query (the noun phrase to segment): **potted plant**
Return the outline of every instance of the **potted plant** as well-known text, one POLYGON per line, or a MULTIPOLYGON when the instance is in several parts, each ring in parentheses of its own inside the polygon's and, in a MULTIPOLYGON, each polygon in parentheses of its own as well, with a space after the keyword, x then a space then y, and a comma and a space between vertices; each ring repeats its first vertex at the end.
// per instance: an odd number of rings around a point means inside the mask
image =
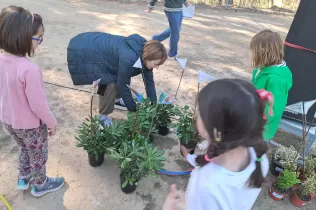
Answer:
POLYGON ((273 150, 270 170, 271 174, 276 175, 274 176, 279 176, 280 172, 281 172, 285 169, 289 169, 291 171, 295 171, 297 167, 297 161, 300 156, 293 146, 289 146, 291 147, 289 148, 283 146, 279 146, 273 150))
POLYGON ((174 116, 174 105, 170 104, 161 104, 157 106, 156 114, 155 118, 155 122, 157 126, 158 132, 159 134, 164 136, 168 135, 169 131, 170 131, 169 126, 171 123, 171 117, 174 116))
POLYGON ((305 182, 300 185, 300 187, 295 188, 292 193, 291 200, 292 204, 300 208, 310 202, 312 198, 311 197, 311 193, 315 192, 315 177, 308 177, 305 181, 305 182))
POLYGON ((272 183, 269 192, 269 196, 273 199, 277 201, 278 201, 282 200, 285 195, 288 194, 288 190, 291 188, 300 181, 297 177, 296 172, 292 172, 286 169, 284 170, 283 170, 279 177, 278 177, 276 182, 272 183))
POLYGON ((144 140, 143 136, 137 135, 139 136, 135 136, 133 140, 129 142, 123 142, 121 146, 117 151, 113 149, 109 149, 112 159, 116 160, 120 166, 121 170, 120 174, 121 188, 124 193, 131 193, 136 190, 137 183, 141 178, 151 174, 153 177, 157 177, 156 171, 162 169, 163 163, 166 159, 163 157, 164 151, 159 150, 151 144, 144 140))
POLYGON ((86 152, 87 150, 89 160, 89 164, 93 167, 101 166, 103 164, 106 145, 104 141, 104 130, 101 122, 99 117, 98 116, 94 116, 89 119, 87 117, 86 121, 81 124, 78 128, 78 137, 75 138, 78 140, 77 147, 82 147, 86 152))
POLYGON ((155 113, 155 106, 151 105, 151 102, 147 99, 143 99, 142 103, 137 107, 139 107, 137 111, 128 113, 128 120, 127 118, 129 124, 133 124, 133 126, 130 126, 127 128, 131 134, 134 132, 136 132, 145 137, 147 137, 148 132, 149 128, 150 130, 150 142, 152 142, 154 137, 154 136, 157 132, 156 126, 151 126, 151 130, 150 127, 151 122, 154 117, 155 113), (136 125, 135 129, 134 125, 136 125))
MULTIPOLYGON (((182 109, 177 109, 180 111, 176 114, 178 114, 179 118, 178 122, 171 127, 175 127, 177 135, 179 139, 181 145, 185 146, 187 149, 191 150, 190 154, 194 154, 194 151, 197 144, 196 140, 194 140, 194 138, 196 134, 196 130, 194 129, 193 120, 193 115, 188 106, 186 106, 182 109)), ((180 152, 182 154, 181 149, 180 152)))
POLYGON ((312 156, 308 156, 305 160, 305 171, 303 166, 300 166, 298 169, 299 178, 300 178, 302 182, 307 178, 305 177, 311 177, 315 175, 316 165, 316 158, 315 158, 312 156))

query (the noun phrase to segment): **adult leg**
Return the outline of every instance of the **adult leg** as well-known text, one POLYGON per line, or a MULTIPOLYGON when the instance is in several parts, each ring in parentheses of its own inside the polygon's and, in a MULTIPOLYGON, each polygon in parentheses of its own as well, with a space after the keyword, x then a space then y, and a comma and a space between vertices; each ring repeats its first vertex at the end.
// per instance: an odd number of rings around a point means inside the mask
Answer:
POLYGON ((183 16, 182 10, 178 12, 166 12, 171 30, 170 41, 169 47, 170 47, 168 55, 170 56, 168 57, 173 57, 177 56, 178 50, 178 43, 180 39, 180 33, 183 16))
POLYGON ((117 95, 117 91, 116 83, 110 83, 112 84, 108 84, 105 91, 103 95, 99 95, 99 113, 102 115, 107 115, 113 112, 115 103, 115 100, 117 95))
MULTIPOLYGON (((156 35, 152 37, 152 40, 156 40, 160 42, 164 41, 165 40, 170 37, 171 32, 169 18, 168 20, 169 24, 169 28, 168 28, 163 32, 160 34, 156 35)), ((168 19, 168 17, 167 12, 165 10, 165 13, 168 19)))

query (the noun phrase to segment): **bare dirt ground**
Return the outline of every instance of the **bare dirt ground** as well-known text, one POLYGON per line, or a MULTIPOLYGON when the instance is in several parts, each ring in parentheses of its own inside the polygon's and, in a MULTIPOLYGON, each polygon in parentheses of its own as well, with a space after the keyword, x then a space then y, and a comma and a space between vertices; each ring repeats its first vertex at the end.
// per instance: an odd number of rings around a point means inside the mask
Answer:
MULTIPOLYGON (((119 184, 119 169, 113 161, 107 159, 100 168, 93 168, 89 166, 86 152, 76 147, 76 128, 88 114, 90 94, 46 84, 47 93, 50 105, 59 123, 57 135, 49 140, 49 157, 47 170, 49 176, 63 175, 67 182, 62 190, 40 198, 33 198, 29 192, 17 192, 16 187, 18 152, 18 148, 13 140, 5 134, 0 125, 0 193, 4 195, 15 210, 96 210, 100 209, 111 210, 123 210, 127 209, 140 210, 160 210, 170 184, 175 183, 184 190, 189 177, 169 177, 161 176, 159 180, 148 178, 141 180, 135 193, 127 196, 121 192, 119 184)), ((69 40, 79 33, 89 31, 101 31, 115 34, 126 35, 138 33, 149 39, 153 35, 162 31, 168 26, 162 7, 158 7, 151 15, 144 12, 146 6, 141 4, 121 4, 114 2, 95 0, 84 1, 78 0, 1 0, 0 8, 13 4, 28 8, 31 12, 41 14, 45 24, 45 32, 44 41, 40 47, 34 60, 43 70, 45 81, 66 86, 73 87, 67 68, 66 55, 66 50, 69 40)), ((249 79, 251 70, 249 63, 249 41, 253 35, 264 28, 268 28, 279 32, 285 37, 292 20, 292 17, 262 15, 254 13, 239 13, 198 8, 193 20, 184 20, 182 27, 179 56, 188 59, 188 65, 180 88, 178 99, 184 104, 193 105, 197 89, 197 70, 202 69, 218 77, 236 77, 249 79)), ((175 93, 181 73, 177 64, 168 60, 165 64, 155 71, 155 78, 157 89, 164 90, 171 94, 175 93)), ((173 134, 166 137, 157 137, 154 142, 161 148, 166 150, 167 161, 164 168, 171 170, 182 170, 188 167, 178 152, 178 142, 173 134)), ((265 187, 254 208, 258 210, 279 209, 295 209, 286 201, 277 203, 267 197, 267 188, 265 187)), ((143 87, 140 77, 133 78, 133 85, 142 91, 143 87)), ((111 116, 116 119, 124 118, 124 113, 116 111, 111 116)), ((316 209, 315 205, 310 204, 304 209, 316 209)), ((89 90, 89 87, 74 87, 89 90)), ((97 100, 94 109, 97 114, 97 100)), ((0 202, 0 210, 5 208, 0 202)))

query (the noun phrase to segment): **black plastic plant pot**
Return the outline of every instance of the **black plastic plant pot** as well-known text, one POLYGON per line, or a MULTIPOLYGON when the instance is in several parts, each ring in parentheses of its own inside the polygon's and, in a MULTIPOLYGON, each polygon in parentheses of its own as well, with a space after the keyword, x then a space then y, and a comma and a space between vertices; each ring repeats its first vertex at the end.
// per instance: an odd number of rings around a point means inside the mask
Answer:
POLYGON ((285 169, 272 158, 271 161, 270 171, 272 175, 276 176, 280 176, 278 175, 285 169))
POLYGON ((97 157, 94 155, 88 155, 89 159, 89 162, 90 166, 94 167, 98 167, 102 165, 104 161, 104 154, 100 154, 99 156, 98 154, 98 160, 97 157))
MULTIPOLYGON (((180 141, 180 143, 181 145, 186 147, 186 148, 190 150, 190 149, 194 149, 190 152, 190 154, 194 154, 197 143, 196 141, 192 140, 187 143, 189 144, 185 144, 180 141)), ((183 158, 184 156, 181 151, 180 149, 181 156, 182 154, 183 158)))
POLYGON ((122 186, 125 181, 124 178, 123 174, 121 172, 120 177, 121 188, 122 192, 126 193, 124 194, 128 194, 132 193, 136 190, 137 184, 137 182, 132 185, 131 186, 129 182, 124 188, 122 186))
POLYGON ((169 134, 170 129, 166 126, 162 126, 158 125, 157 127, 158 129, 158 133, 163 136, 165 136, 169 134))

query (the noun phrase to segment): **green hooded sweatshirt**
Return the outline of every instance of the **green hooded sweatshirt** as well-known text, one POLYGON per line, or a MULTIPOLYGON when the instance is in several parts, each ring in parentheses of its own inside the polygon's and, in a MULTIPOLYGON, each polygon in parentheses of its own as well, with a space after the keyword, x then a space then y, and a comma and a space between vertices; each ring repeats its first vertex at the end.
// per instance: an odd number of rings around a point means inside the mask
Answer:
POLYGON ((253 71, 252 80, 253 85, 258 89, 264 89, 272 93, 274 101, 273 108, 273 116, 269 116, 269 108, 270 104, 269 101, 266 105, 265 114, 267 118, 267 122, 264 129, 264 135, 263 133, 264 140, 272 140, 277 130, 281 120, 284 111, 285 105, 286 107, 288 97, 288 93, 292 86, 292 74, 290 70, 286 65, 284 60, 283 63, 279 65, 264 67, 258 74, 258 68, 253 71))

